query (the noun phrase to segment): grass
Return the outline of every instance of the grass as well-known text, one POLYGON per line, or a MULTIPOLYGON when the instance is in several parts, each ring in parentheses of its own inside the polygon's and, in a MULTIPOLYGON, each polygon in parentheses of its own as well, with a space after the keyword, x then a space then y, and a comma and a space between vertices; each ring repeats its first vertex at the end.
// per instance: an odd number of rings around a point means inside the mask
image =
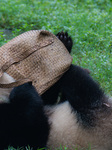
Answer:
MULTIPOLYGON (((28 147, 24 148, 26 149, 20 148, 18 148, 16 149, 12 147, 9 147, 8 150, 34 150, 32 148, 28 147)), ((60 148, 55 149, 58 150, 69 150, 69 149, 65 147, 63 149, 60 145, 60 148)), ((82 150, 84 149, 80 149, 74 148, 74 150, 82 150)), ((90 145, 87 150, 91 150, 90 145)), ((44 148, 40 148, 42 149, 37 149, 40 150, 44 150, 44 148)), ((49 150, 51 149, 47 149, 45 150, 49 150)))
POLYGON ((14 0, 16 1, 8 0, 0 1, 0 47, 7 42, 12 38, 20 34, 20 33, 34 29, 43 29, 48 30, 54 33, 54 34, 60 31, 68 31, 69 35, 71 35, 73 39, 74 43, 72 55, 73 57, 73 63, 89 69, 94 79, 98 81, 105 90, 106 93, 112 96, 112 18, 112 0, 74 0, 76 1, 70 0, 37 0, 14 0), (7 36, 6 30, 10 31, 7 36))

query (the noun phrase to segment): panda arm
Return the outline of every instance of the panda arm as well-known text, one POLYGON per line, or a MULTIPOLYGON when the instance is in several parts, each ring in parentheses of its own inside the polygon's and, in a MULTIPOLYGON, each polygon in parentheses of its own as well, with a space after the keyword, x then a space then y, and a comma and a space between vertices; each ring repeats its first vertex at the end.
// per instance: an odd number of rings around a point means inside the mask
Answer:
POLYGON ((28 146, 28 145, 34 148, 34 150, 38 148, 44 147, 46 146, 47 136, 48 138, 49 127, 47 119, 44 113, 43 106, 42 102, 38 94, 35 89, 30 83, 27 83, 13 89, 9 97, 10 101, 10 103, 8 104, 0 104, 0 121, 1 119, 0 126, 0 141, 1 139, 0 145, 0 149, 7 148, 9 144, 10 145, 15 147, 20 146, 28 146))

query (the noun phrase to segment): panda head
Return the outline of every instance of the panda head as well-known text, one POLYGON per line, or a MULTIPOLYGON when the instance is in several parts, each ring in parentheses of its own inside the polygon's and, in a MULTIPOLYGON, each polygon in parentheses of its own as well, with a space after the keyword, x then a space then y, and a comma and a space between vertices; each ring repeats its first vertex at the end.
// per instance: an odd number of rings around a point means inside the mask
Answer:
MULTIPOLYGON (((0 88, 0 103, 7 102, 5 103, 9 102, 9 98, 8 98, 10 93, 12 89, 13 88, 0 88)), ((11 83, 15 81, 11 76, 6 73, 5 72, 2 76, 1 78, 0 76, 0 83, 3 84, 11 83)))

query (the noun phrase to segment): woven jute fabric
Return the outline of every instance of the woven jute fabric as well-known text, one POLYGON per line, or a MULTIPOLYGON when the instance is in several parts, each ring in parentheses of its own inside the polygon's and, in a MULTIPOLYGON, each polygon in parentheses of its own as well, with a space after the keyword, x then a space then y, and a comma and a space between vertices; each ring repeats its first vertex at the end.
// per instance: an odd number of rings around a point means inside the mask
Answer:
POLYGON ((26 82, 31 81, 36 88, 40 95, 46 91, 49 88, 56 82, 59 80, 59 79, 63 74, 68 69, 72 62, 72 58, 63 44, 56 36, 49 32, 44 30, 33 30, 24 33, 16 37, 1 47, 0 48, 0 77, 2 76, 4 72, 8 73, 11 76, 16 80, 16 82, 8 84, 0 84, 1 89, 2 88, 8 88, 20 85, 26 82))

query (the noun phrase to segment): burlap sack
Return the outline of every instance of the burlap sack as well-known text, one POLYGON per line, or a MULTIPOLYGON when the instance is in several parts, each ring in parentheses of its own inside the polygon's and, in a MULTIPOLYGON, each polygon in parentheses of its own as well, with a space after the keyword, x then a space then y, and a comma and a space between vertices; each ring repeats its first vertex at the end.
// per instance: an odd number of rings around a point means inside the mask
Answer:
POLYGON ((0 48, 0 77, 2 76, 4 72, 5 72, 12 76, 16 81, 16 82, 9 84, 0 84, 0 87, 4 88, 5 87, 9 88, 12 87, 17 86, 29 81, 32 81, 33 85, 36 87, 37 91, 41 94, 43 93, 56 82, 57 82, 64 72, 68 69, 72 62, 72 59, 68 52, 63 44, 56 36, 49 32, 44 30, 33 30, 24 33, 18 36, 10 41, 6 44, 1 47, 0 48))

